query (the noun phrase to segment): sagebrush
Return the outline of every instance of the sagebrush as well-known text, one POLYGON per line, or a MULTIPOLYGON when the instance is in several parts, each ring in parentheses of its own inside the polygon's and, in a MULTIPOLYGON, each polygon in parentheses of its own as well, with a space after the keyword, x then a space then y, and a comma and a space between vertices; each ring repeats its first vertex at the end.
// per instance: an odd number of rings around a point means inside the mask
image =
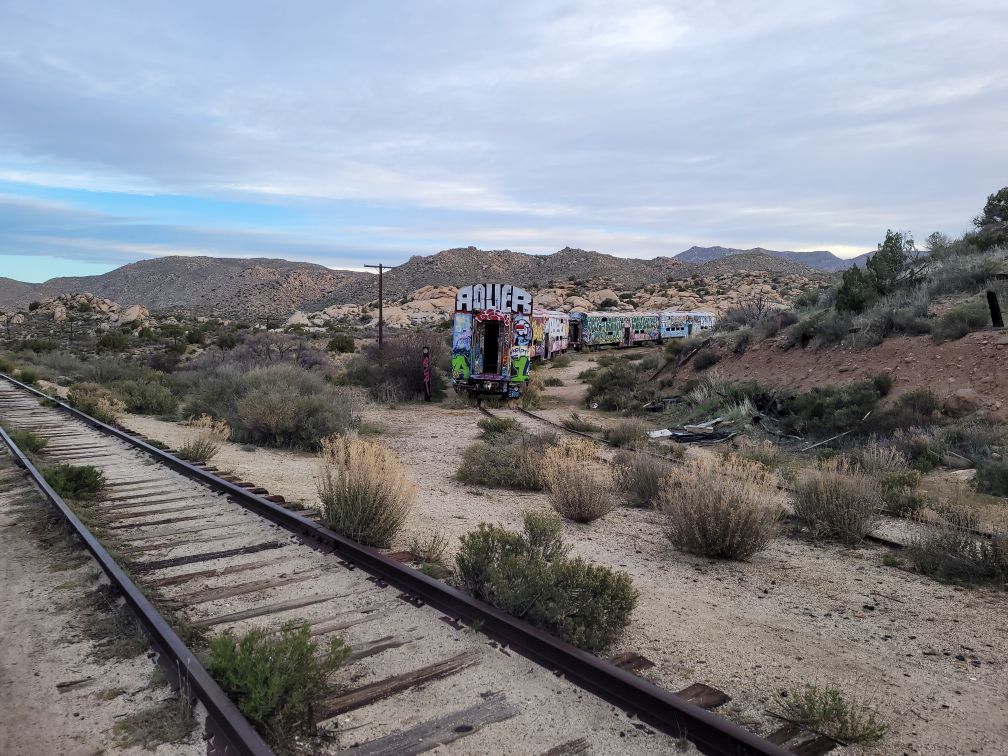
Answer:
POLYGON ((542 475, 551 504, 558 513, 568 519, 582 523, 592 522, 612 510, 615 506, 611 475, 601 462, 598 444, 589 440, 576 440, 564 439, 547 450, 542 460, 542 475))
POLYGON ((377 547, 387 547, 405 522, 415 500, 416 486, 409 478, 403 465, 392 451, 381 444, 335 435, 322 440, 318 459, 319 471, 317 488, 321 502, 322 519, 326 526, 358 542, 377 547))

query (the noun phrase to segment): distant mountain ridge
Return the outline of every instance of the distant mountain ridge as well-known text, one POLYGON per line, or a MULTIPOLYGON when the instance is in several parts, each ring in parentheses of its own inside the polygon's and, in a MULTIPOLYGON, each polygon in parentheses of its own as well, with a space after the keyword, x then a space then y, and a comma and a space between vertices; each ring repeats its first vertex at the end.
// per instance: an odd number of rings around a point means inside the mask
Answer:
MULTIPOLYGON (((36 285, 0 278, 0 311, 27 307, 32 300, 42 300, 68 293, 89 293, 127 305, 140 304, 152 311, 188 310, 199 314, 258 319, 285 316, 297 310, 313 311, 340 304, 366 304, 377 299, 377 280, 372 273, 330 269, 321 265, 268 258, 224 258, 175 256, 138 261, 101 275, 57 278, 36 285)), ((662 256, 644 260, 566 247, 552 254, 537 255, 507 250, 483 250, 467 247, 444 250, 433 255, 417 255, 400 265, 387 270, 384 277, 384 300, 391 304, 426 286, 458 286, 480 281, 516 281, 531 289, 542 289, 554 282, 568 282, 630 292, 649 286, 685 280, 685 289, 693 285, 689 280, 741 272, 762 272, 770 275, 798 275, 814 278, 825 274, 804 263, 806 253, 780 253, 759 249, 733 254, 729 248, 694 248, 676 257, 662 256), (709 255, 709 261, 692 262, 687 256, 709 255)))
POLYGON ((701 264, 725 257, 747 254, 761 254, 794 261, 815 269, 827 272, 835 272, 845 270, 853 265, 863 265, 870 257, 872 253, 868 252, 853 258, 844 259, 826 250, 803 252, 805 251, 781 251, 771 250, 760 247, 745 250, 718 246, 704 247, 694 246, 675 255, 675 259, 685 262, 701 264))

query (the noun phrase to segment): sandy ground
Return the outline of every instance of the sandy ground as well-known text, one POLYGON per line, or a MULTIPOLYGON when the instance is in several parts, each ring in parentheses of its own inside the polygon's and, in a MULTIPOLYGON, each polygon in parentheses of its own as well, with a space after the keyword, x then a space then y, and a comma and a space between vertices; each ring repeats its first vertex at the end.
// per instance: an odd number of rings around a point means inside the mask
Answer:
MULTIPOLYGON (((75 629, 82 621, 81 593, 93 586, 97 567, 91 560, 77 569, 56 571, 50 559, 35 549, 33 537, 7 508, 29 495, 42 507, 42 500, 32 491, 20 494, 0 493, 0 696, 0 753, 14 756, 89 755, 100 753, 162 754, 166 755, 206 753, 197 725, 187 742, 159 746, 155 751, 118 747, 112 728, 122 718, 168 698, 171 690, 164 684, 152 684, 153 662, 143 654, 128 660, 97 663, 89 658, 92 642, 81 638, 75 629), (81 680, 81 684, 61 692, 58 684, 81 680)), ((11 471, 9 457, 0 459, 0 478, 11 471)))
MULTIPOLYGON (((765 734, 778 726, 770 715, 781 692, 810 683, 835 687, 873 703, 891 725, 884 743, 871 751, 890 754, 1003 753, 1008 737, 1008 593, 989 589, 962 590, 882 564, 883 549, 817 545, 783 535, 749 563, 718 562, 679 553, 663 537, 658 516, 650 511, 621 507, 591 525, 567 524, 566 531, 576 553, 594 562, 627 570, 641 594, 633 622, 617 650, 639 651, 658 665, 644 674, 671 690, 704 681, 727 692, 734 699, 720 712, 765 734)), ((549 507, 543 494, 477 488, 452 481, 464 449, 476 439, 479 415, 474 409, 404 404, 397 409, 373 408, 369 420, 382 426, 381 438, 398 452, 419 485, 415 512, 393 546, 404 549, 412 536, 440 532, 456 538, 484 521, 517 528, 524 510, 549 507)), ((260 449, 250 453, 228 443, 214 462, 293 500, 315 501, 315 464, 311 455, 260 449)), ((556 369, 566 386, 548 390, 545 414, 566 414, 584 387, 574 379, 585 366, 582 358, 569 368, 556 369)), ((147 418, 127 417, 127 426, 172 445, 180 436, 177 426, 147 418)), ((533 428, 538 423, 508 410, 498 410, 533 428)))

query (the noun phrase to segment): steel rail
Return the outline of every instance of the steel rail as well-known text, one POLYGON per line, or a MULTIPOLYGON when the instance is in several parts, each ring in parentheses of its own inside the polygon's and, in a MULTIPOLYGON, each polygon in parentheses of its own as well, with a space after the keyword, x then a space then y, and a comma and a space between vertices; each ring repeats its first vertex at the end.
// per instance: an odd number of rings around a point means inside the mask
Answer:
POLYGON ((240 754, 244 756, 272 756, 273 752, 206 670, 137 586, 114 560, 101 543, 80 520, 3 428, 0 428, 0 437, 13 454, 18 465, 24 468, 49 502, 61 513, 116 588, 120 591, 133 614, 145 629, 151 645, 158 653, 158 663, 167 677, 175 682, 183 696, 191 691, 207 710, 213 734, 213 750, 219 754, 240 754))
POLYGON ((684 737, 692 742, 705 754, 727 755, 762 754, 769 756, 785 756, 791 752, 596 656, 575 647, 552 635, 363 545, 346 538, 332 530, 143 441, 126 432, 91 417, 67 404, 0 372, 8 381, 42 399, 47 400, 90 426, 142 450, 172 469, 228 495, 237 503, 295 534, 313 539, 346 561, 455 618, 479 625, 481 632, 500 641, 540 665, 560 673, 574 684, 593 693, 673 737, 684 737))

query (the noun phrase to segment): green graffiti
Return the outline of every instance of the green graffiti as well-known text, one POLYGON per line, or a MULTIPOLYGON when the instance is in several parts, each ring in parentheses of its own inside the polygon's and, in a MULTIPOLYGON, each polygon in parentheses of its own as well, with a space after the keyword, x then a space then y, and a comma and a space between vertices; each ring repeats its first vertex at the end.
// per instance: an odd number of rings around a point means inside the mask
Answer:
POLYGON ((468 380, 470 376, 470 367, 466 354, 453 354, 452 364, 453 378, 457 380, 468 380))

